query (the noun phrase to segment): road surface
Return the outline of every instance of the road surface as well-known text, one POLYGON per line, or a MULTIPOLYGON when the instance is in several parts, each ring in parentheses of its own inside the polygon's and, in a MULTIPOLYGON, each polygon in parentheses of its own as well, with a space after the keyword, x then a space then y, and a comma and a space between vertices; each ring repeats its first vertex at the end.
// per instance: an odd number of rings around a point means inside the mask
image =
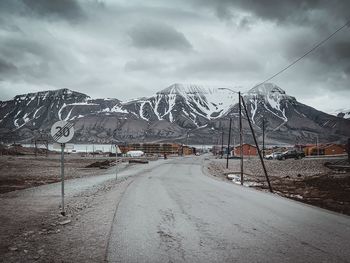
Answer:
POLYGON ((134 180, 129 186, 119 204, 113 223, 106 259, 110 262, 350 262, 350 218, 270 194, 216 180, 203 174, 201 164, 203 160, 199 157, 175 159, 149 170, 134 180))

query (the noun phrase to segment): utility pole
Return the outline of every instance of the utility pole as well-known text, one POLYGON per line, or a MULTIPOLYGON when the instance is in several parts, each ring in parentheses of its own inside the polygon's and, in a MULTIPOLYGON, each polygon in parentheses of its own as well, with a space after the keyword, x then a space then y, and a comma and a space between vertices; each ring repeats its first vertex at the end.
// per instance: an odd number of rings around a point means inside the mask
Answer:
POLYGON ((242 108, 241 101, 242 101, 241 97, 241 93, 239 92, 238 91, 239 101, 239 121, 240 139, 240 171, 241 181, 241 185, 243 185, 243 139, 242 122, 242 108))
POLYGON ((228 141, 227 156, 226 169, 228 169, 228 165, 230 152, 230 144, 231 134, 232 118, 230 118, 229 131, 228 141))
POLYGON ((273 191, 270 182, 267 172, 262 155, 261 154, 254 131, 248 114, 247 108, 243 99, 242 97, 241 100, 245 111, 250 128, 252 133, 255 144, 256 145, 259 156, 263 169, 267 182, 269 187, 269 191, 272 193, 273 191))
POLYGON ((186 142, 186 146, 188 146, 188 145, 189 131, 187 129, 186 142))
POLYGON ((350 164, 350 138, 348 138, 348 161, 350 164))
POLYGON ((262 123, 262 128, 263 136, 262 134, 263 140, 263 146, 262 150, 263 154, 263 157, 265 157, 265 118, 263 118, 262 123))
POLYGON ((221 158, 223 158, 223 153, 224 155, 223 151, 224 139, 224 130, 222 127, 222 131, 221 146, 221 158))
POLYGON ((243 141, 242 120, 242 115, 241 98, 241 93, 228 88, 220 88, 218 89, 223 89, 231 91, 233 93, 238 93, 239 103, 239 123, 240 137, 239 135, 240 141, 240 167, 241 183, 243 186, 243 141))

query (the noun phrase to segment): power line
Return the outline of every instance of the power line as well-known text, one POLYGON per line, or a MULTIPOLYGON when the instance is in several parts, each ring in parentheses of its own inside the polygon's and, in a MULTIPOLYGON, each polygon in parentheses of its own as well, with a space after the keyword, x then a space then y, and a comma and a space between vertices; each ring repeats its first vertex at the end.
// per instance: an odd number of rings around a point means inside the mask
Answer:
POLYGON ((344 28, 350 25, 350 21, 349 19, 344 25, 340 27, 326 38, 321 41, 318 43, 312 48, 300 57, 284 68, 269 78, 257 85, 255 87, 259 86, 269 81, 285 71, 301 60, 309 54, 318 48, 322 45, 327 41, 333 37, 333 36, 344 28))

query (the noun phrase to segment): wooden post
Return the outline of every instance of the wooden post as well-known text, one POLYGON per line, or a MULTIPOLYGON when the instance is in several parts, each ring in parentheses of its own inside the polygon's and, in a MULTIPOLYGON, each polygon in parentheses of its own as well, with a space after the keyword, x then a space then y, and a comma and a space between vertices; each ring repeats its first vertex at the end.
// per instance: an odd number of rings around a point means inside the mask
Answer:
POLYGON ((230 142, 231 132, 232 118, 230 118, 229 131, 228 141, 227 156, 226 168, 228 169, 228 164, 230 152, 230 142))
POLYGON ((348 154, 348 161, 350 164, 350 138, 348 138, 347 150, 348 154))
POLYGON ((241 101, 242 100, 243 107, 245 111, 248 122, 252 133, 255 144, 256 145, 259 156, 263 169, 269 188, 269 190, 272 194, 273 191, 270 182, 267 172, 262 155, 261 154, 258 143, 257 142, 255 134, 250 120, 246 106, 244 101, 242 97, 241 101))
POLYGON ((240 92, 238 92, 239 100, 239 121, 240 139, 240 171, 241 181, 241 185, 243 185, 243 179, 244 181, 243 174, 243 139, 242 122, 242 106, 241 102, 242 100, 240 92))
POLYGON ((223 158, 223 148, 224 140, 223 142, 224 138, 224 130, 222 127, 222 131, 221 146, 221 158, 223 158))

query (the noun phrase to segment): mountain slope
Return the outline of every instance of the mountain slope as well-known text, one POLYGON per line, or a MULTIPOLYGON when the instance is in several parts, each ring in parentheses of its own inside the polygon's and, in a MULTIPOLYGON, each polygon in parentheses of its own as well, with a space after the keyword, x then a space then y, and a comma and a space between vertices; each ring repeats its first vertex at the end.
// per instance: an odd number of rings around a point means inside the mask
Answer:
POLYGON ((125 103, 123 106, 128 112, 131 112, 145 120, 149 121, 162 120, 166 120, 170 122, 174 122, 185 128, 197 128, 203 126, 210 120, 223 116, 237 100, 235 96, 230 92, 226 90, 221 90, 212 88, 193 85, 188 85, 174 84, 151 97, 125 103))
MULTIPOLYGON (((229 123, 229 117, 233 118, 233 138, 238 141, 238 95, 227 89, 223 89, 193 85, 175 84, 149 97, 123 102, 117 99, 93 99, 84 94, 65 89, 21 95, 17 96, 12 100, 0 102, 0 134, 3 141, 27 141, 35 137, 39 130, 48 131, 51 125, 58 120, 67 120, 75 123, 76 135, 74 139, 77 142, 108 142, 117 141, 121 142, 140 141, 177 141, 184 142, 185 138, 191 143, 218 143, 222 129, 227 130, 229 123)), ((261 135, 263 118, 265 119, 267 134, 267 142, 274 143, 282 142, 291 143, 312 142, 316 136, 325 141, 341 141, 350 135, 350 120, 343 119, 324 113, 298 102, 295 98, 286 94, 284 90, 271 83, 267 83, 254 88, 243 94, 247 109, 258 136, 261 135)), ((244 126, 245 141, 251 142, 251 137, 246 120, 244 126)))
POLYGON ((346 119, 350 119, 350 109, 341 109, 337 110, 331 113, 330 114, 338 117, 346 119))

